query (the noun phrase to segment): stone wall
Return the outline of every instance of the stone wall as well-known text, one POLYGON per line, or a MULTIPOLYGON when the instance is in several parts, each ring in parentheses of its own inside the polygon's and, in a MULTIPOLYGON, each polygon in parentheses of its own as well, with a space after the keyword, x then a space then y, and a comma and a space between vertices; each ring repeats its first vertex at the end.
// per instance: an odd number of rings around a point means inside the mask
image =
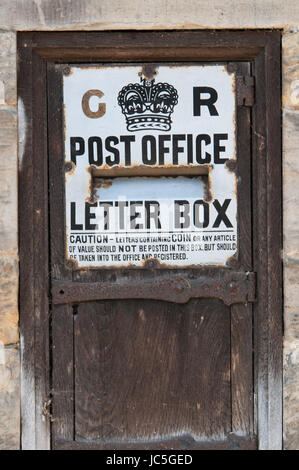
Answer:
POLYGON ((18 232, 17 209, 17 117, 16 94, 16 36, 14 32, 0 32, 0 449, 19 449, 20 438, 19 385, 19 344, 18 321, 18 232))
MULTIPOLYGON (((298 149, 299 111, 299 0, 254 0, 248 1, 220 0, 122 0, 1 0, 0 13, 0 305, 0 449, 14 449, 20 446, 19 377, 18 297, 17 206, 17 139, 16 70, 16 32, 32 30, 100 30, 125 29, 214 29, 279 28, 283 30, 282 51, 283 72, 282 76, 283 92, 283 176, 284 248, 283 252, 284 272, 284 318, 285 322, 284 357, 284 448, 289 449, 299 449, 299 294, 297 286, 299 282, 299 161, 296 154, 298 149)), ((23 140, 21 125, 19 131, 19 140, 23 140)))
POLYGON ((299 161, 298 157, 299 145, 299 33, 294 31, 283 34, 282 47, 282 64, 283 88, 282 92, 283 118, 283 223, 283 237, 284 249, 283 253, 284 271, 284 383, 283 391, 284 401, 284 446, 288 449, 299 449, 299 292, 298 288, 299 280, 299 221, 298 217, 299 201, 299 161))

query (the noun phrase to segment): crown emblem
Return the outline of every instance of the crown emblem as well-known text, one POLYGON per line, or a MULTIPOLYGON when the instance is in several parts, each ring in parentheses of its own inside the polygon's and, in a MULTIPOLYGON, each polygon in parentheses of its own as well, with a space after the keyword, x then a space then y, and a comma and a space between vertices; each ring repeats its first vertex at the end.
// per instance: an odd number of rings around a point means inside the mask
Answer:
POLYGON ((152 129, 167 131, 171 129, 171 121, 170 116, 174 108, 178 101, 178 94, 176 89, 171 85, 167 83, 159 83, 155 84, 155 79, 149 80, 145 78, 141 78, 141 84, 130 84, 122 88, 118 95, 118 103, 122 109, 122 113, 126 116, 127 131, 133 131, 149 129, 154 130, 152 129))

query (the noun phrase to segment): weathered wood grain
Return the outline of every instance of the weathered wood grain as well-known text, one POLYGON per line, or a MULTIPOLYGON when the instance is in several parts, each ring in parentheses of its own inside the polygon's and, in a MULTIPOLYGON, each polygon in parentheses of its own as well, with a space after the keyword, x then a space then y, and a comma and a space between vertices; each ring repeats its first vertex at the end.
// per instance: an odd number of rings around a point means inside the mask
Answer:
POLYGON ((238 435, 248 436, 254 433, 253 423, 254 403, 253 376, 253 337, 252 332, 253 322, 251 305, 240 305, 232 306, 231 313, 231 373, 232 395, 232 431, 238 435))
MULTIPOLYGON (((113 446, 112 440, 121 439, 129 445, 133 436, 150 438, 155 430, 159 435, 177 431, 186 436, 186 426, 192 434, 208 436, 223 436, 222 440, 231 433, 231 425, 246 430, 251 429, 249 395, 240 391, 251 381, 248 369, 231 372, 231 365, 236 366, 237 353, 244 360, 249 357, 250 347, 242 349, 239 338, 248 337, 249 313, 239 322, 236 311, 230 323, 229 310, 218 300, 192 300, 184 306, 152 301, 109 301, 80 305, 71 327, 70 314, 63 311, 60 318, 54 311, 52 328, 59 350, 67 338, 59 331, 65 320, 69 336, 65 355, 75 358, 63 383, 58 370, 53 375, 54 395, 74 382, 75 424, 68 417, 57 431, 70 439, 76 435, 78 440, 91 441, 95 439, 113 446), (222 389, 216 388, 212 373, 225 385, 222 389), (196 367, 200 356, 204 356, 207 367, 196 367), (145 328, 140 312, 142 308, 149 327, 145 328), (231 336, 234 357, 229 356, 231 336), (240 392, 239 402, 231 399, 240 392), (241 403, 244 407, 244 416, 240 415, 241 403), (102 406, 103 413, 99 413, 97 402, 102 406), (151 349, 144 348, 148 338, 151 349), (232 401, 235 417, 230 415, 232 401), (133 342, 127 339, 133 331, 133 342), (212 400, 220 405, 212 408, 212 400), (230 379, 238 385, 231 387, 230 379), (74 348, 70 347, 72 335, 74 348)), ((95 61, 103 59, 103 50, 110 47, 109 53, 128 47, 127 62, 134 56, 138 60, 149 41, 154 44, 147 59, 166 60, 168 47, 173 55, 177 49, 176 59, 186 60, 188 45, 201 51, 197 58, 208 57, 212 60, 233 59, 254 60, 258 104, 253 107, 254 162, 253 167, 253 218, 254 268, 257 272, 259 300, 254 312, 256 372, 258 403, 257 416, 261 448, 279 447, 281 440, 280 386, 281 304, 279 251, 281 238, 275 234, 280 225, 279 161, 280 135, 277 125, 279 86, 277 75, 279 55, 279 33, 261 32, 191 33, 136 33, 46 34, 34 33, 20 36, 22 55, 21 71, 27 73, 26 87, 21 88, 27 114, 30 118, 21 178, 24 214, 20 217, 24 235, 21 257, 28 267, 21 275, 22 330, 26 347, 23 353, 24 369, 33 374, 33 382, 27 383, 28 403, 35 403, 35 393, 39 401, 46 388, 43 382, 35 379, 43 359, 49 362, 41 336, 34 353, 36 335, 43 324, 49 327, 44 308, 45 282, 38 281, 34 292, 34 274, 44 275, 48 264, 36 250, 43 247, 47 239, 43 232, 46 222, 40 228, 37 223, 39 215, 34 209, 40 210, 46 221, 47 204, 39 205, 38 198, 45 189, 44 130, 44 114, 33 109, 39 103, 44 103, 44 88, 42 78, 32 96, 35 70, 45 79, 45 62, 66 60, 77 55, 77 60, 95 61), (37 143, 34 153, 39 169, 34 169, 37 179, 34 185, 32 153, 33 142, 37 143), (40 355, 35 372, 35 353, 40 355), (33 130, 40 135, 31 139, 33 130), (41 318, 35 318, 42 311, 41 318)), ((63 176, 58 164, 56 173, 50 169, 50 223, 53 235, 50 245, 51 275, 61 280, 108 282, 149 279, 154 271, 134 272, 70 271, 64 267, 64 246, 63 176)), ((50 111, 48 141, 53 141, 51 157, 61 162, 63 158, 61 111, 57 112, 61 92, 58 87, 49 100, 50 111)), ((33 419, 25 422, 24 435, 32 430, 35 434, 30 446, 42 441, 37 434, 42 418, 37 412, 33 419), (35 428, 34 418, 40 423, 35 428)), ((58 69, 49 67, 49 75, 55 84, 58 69)), ((250 258, 248 250, 241 262, 249 266, 250 258)), ((247 437, 248 447, 252 449, 252 436, 247 437)), ((23 405, 25 417, 30 408, 23 405)), ((191 269, 183 272, 192 278, 191 269)), ((53 443, 60 437, 53 434, 53 443)), ((250 185, 250 179, 245 177, 246 185, 250 185)), ((200 272, 206 275, 209 271, 204 269, 200 272)))
POLYGON ((73 331, 73 308, 69 306, 56 306, 53 312, 52 317, 52 385, 50 398, 52 402, 52 409, 50 409, 53 416, 52 429, 52 433, 60 439, 65 439, 71 441, 74 439, 74 373, 73 348, 74 344, 73 331))
POLYGON ((35 448, 35 437, 36 433, 35 424, 35 407, 34 352, 35 348, 34 339, 34 315, 32 315, 32 308, 34 304, 34 296, 33 235, 34 231, 33 220, 33 202, 32 181, 33 177, 32 146, 32 89, 28 82, 31 84, 32 80, 32 49, 28 49, 19 54, 18 64, 19 68, 28 79, 27 83, 19 77, 18 84, 18 90, 24 106, 26 108, 27 126, 26 143, 19 163, 20 167, 19 188, 18 194, 20 211, 19 213, 20 239, 19 243, 20 259, 20 323, 21 339, 20 337, 22 370, 21 377, 21 406, 22 428, 22 444, 24 448, 29 449, 35 448))
MULTIPOLYGON (((48 116, 49 148, 49 197, 50 211, 49 215, 50 233, 50 246, 51 278, 72 280, 72 271, 65 269, 65 253, 64 249, 65 239, 64 212, 64 151, 63 128, 63 108, 61 75, 54 64, 48 64, 47 72, 48 88, 48 116)), ((52 424, 52 433, 63 439, 73 440, 74 436, 74 373, 73 349, 74 345, 73 330, 73 306, 53 306, 51 319, 52 361, 51 388, 52 412, 55 417, 52 424)))
POLYGON ((254 270, 258 272, 257 287, 259 294, 257 302, 254 308, 255 350, 255 376, 256 392, 258 399, 258 427, 260 434, 260 449, 280 449, 282 445, 282 312, 281 234, 282 228, 281 203, 281 139, 280 116, 280 75, 278 71, 280 67, 280 32, 274 32, 265 45, 265 53, 258 56, 254 64, 254 74, 257 82, 264 85, 256 88, 256 103, 253 109, 253 197, 252 210, 253 218, 254 270))
POLYGON ((191 435, 185 435, 160 441, 139 443, 135 442, 131 442, 124 444, 122 442, 90 443, 79 441, 73 442, 69 442, 61 440, 57 440, 53 443, 55 450, 151 450, 203 450, 258 450, 258 442, 256 436, 243 437, 230 433, 227 438, 222 440, 196 441, 191 435))
POLYGON ((230 393, 230 326, 229 309, 219 301, 194 300, 184 307, 165 302, 150 301, 102 302, 79 305, 75 323, 75 394, 76 438, 95 441, 137 441, 162 440, 171 436, 190 434, 199 440, 220 439, 230 432, 231 422, 230 393))

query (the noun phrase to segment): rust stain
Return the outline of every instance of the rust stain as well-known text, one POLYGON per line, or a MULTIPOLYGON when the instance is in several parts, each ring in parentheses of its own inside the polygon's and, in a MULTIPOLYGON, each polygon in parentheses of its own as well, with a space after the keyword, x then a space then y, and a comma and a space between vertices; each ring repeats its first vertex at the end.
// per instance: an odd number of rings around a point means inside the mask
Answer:
POLYGON ((238 202, 237 198, 238 194, 238 184, 242 183, 241 182, 241 178, 239 175, 239 177, 234 179, 234 186, 233 193, 235 197, 236 201, 237 202, 238 202))
POLYGON ((95 189, 104 188, 106 189, 112 186, 113 182, 113 180, 112 179, 104 178, 97 178, 93 180, 95 181, 94 182, 93 187, 95 189))
POLYGON ((69 176, 73 174, 76 168, 76 166, 74 162, 70 161, 66 161, 64 165, 65 172, 66 172, 68 176, 69 174, 69 176))
MULTIPOLYGON (((236 165, 235 166, 235 168, 230 170, 229 167, 227 167, 228 171, 231 171, 233 174, 234 172, 234 184, 233 193, 235 197, 236 202, 238 203, 238 186, 241 182, 241 176, 238 176, 237 173, 237 160, 235 160, 231 159, 231 162, 235 162, 235 164, 232 163, 232 166, 236 165)), ((237 212, 237 219, 238 217, 238 210, 237 212)), ((230 166, 230 163, 229 164, 230 166)))
POLYGON ((64 143, 66 140, 66 105, 64 102, 63 107, 63 133, 64 143))
MULTIPOLYGON (((216 269, 220 268, 225 270, 229 270, 234 266, 229 262, 232 257, 222 264, 218 263, 210 264, 208 265, 203 262, 197 264, 189 265, 172 265, 165 263, 160 262, 157 258, 148 258, 147 260, 143 260, 141 265, 135 265, 130 262, 126 264, 116 265, 102 265, 78 266, 77 261, 72 259, 68 258, 74 266, 69 268, 70 269, 82 272, 85 272, 97 270, 113 271, 118 272, 125 269, 132 270, 143 270, 147 269, 152 270, 156 269, 159 270, 168 269, 175 270, 180 269, 197 270, 216 269), (149 261, 153 261, 153 264, 148 265, 149 261)), ((234 263, 237 264, 237 261, 234 263)))
POLYGON ((159 267, 160 263, 158 259, 154 258, 149 258, 147 259, 142 261, 142 264, 144 268, 151 269, 157 269, 159 267))
POLYGON ((141 70, 138 74, 141 77, 143 77, 147 79, 148 80, 153 80, 158 73, 158 68, 160 67, 156 64, 143 64, 141 70))
POLYGON ((184 275, 177 275, 170 277, 147 278, 146 280, 127 280, 112 284, 99 282, 68 282, 54 281, 53 290, 53 300, 55 304, 68 303, 76 303, 80 298, 80 301, 100 300, 109 299, 148 298, 180 303, 185 303, 191 298, 216 298, 220 299, 227 305, 231 305, 235 303, 252 302, 255 300, 255 274, 251 272, 249 277, 246 273, 227 272, 216 278, 212 279, 205 276, 201 278, 194 279, 189 282, 184 275))
POLYGON ((76 69, 77 68, 81 70, 87 70, 91 69, 96 70, 110 69, 112 68, 116 69, 120 69, 120 70, 127 67, 132 67, 132 64, 128 62, 127 64, 119 65, 113 64, 113 63, 105 65, 87 64, 80 65, 76 65, 76 69))
MULTIPOLYGON (((236 90, 236 83, 235 76, 233 77, 232 86, 232 91, 235 96, 236 90)), ((235 115, 234 118, 235 120, 235 115)))
POLYGON ((70 270, 75 270, 79 269, 78 261, 72 258, 67 258, 65 264, 66 268, 70 270))
POLYGON ((225 168, 229 169, 227 170, 233 173, 236 173, 237 165, 237 160, 235 159, 228 159, 225 163, 225 168))
POLYGON ((233 268, 237 266, 238 262, 238 253, 235 253, 235 254, 228 258, 226 262, 226 264, 228 267, 232 267, 233 268))
POLYGON ((86 168, 86 170, 90 175, 88 189, 88 194, 85 200, 90 204, 94 204, 99 200, 99 196, 97 193, 97 189, 95 184, 94 171, 95 168, 92 164, 91 166, 86 168))
POLYGON ((208 175, 213 166, 209 164, 203 165, 194 165, 190 166, 184 165, 179 166, 171 164, 148 166, 150 165, 131 164, 133 165, 127 166, 119 165, 111 167, 106 164, 100 167, 92 166, 92 171, 93 177, 97 177, 136 176, 184 176, 197 176, 208 175))

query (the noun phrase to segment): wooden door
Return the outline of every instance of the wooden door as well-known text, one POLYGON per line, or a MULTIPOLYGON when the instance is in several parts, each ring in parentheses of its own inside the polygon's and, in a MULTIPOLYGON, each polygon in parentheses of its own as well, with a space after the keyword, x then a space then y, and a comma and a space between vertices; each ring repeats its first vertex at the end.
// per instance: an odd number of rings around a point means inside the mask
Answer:
MULTIPOLYGON (((62 33, 52 38, 38 33, 20 38, 22 66, 31 81, 30 69, 38 72, 40 87, 20 87, 28 116, 34 110, 31 131, 34 138, 28 142, 21 179, 21 205, 21 232, 24 236, 21 246, 21 308, 24 312, 21 326, 26 341, 22 356, 25 363, 34 362, 35 380, 36 413, 50 417, 50 426, 40 425, 41 435, 51 435, 52 449, 250 449, 270 447, 271 425, 277 429, 280 406, 278 385, 280 368, 281 302, 279 258, 278 254, 280 217, 279 140, 277 109, 278 95, 273 67, 264 57, 278 57, 278 35, 268 33, 224 34, 224 44, 220 37, 198 33, 154 33, 102 33, 80 36, 83 42, 62 33), (236 162, 228 161, 228 168, 236 177, 238 242, 237 255, 226 264, 164 268, 150 259, 141 270, 128 267, 113 269, 77 267, 67 256, 65 197, 65 178, 70 169, 65 164, 63 86, 63 74, 77 62, 83 67, 110 64, 194 64, 201 65, 210 60, 227 68, 236 78, 236 162), (31 206, 33 215, 32 224, 28 226, 26 215, 31 206), (34 318, 28 313, 34 297, 34 318), (34 185, 30 168, 34 168, 37 178, 34 185), (33 205, 25 203, 33 193, 33 205), (33 268, 26 276, 25 264, 33 268), (38 413, 41 397, 44 405, 38 413), (36 280, 29 289, 30 278, 36 280), (31 164, 34 155, 36 167, 31 164)), ((26 411, 24 415, 24 436, 29 428, 26 411)))
MULTIPOLYGON (((151 257, 145 264, 143 269, 121 268, 80 268, 65 258, 66 248, 63 159, 64 155, 62 133, 64 127, 61 92, 63 65, 49 67, 50 215, 51 238, 53 375, 53 448, 64 446, 107 448, 194 448, 222 446, 235 447, 251 447, 255 445, 253 430, 252 325, 252 303, 254 299, 254 276, 252 272, 250 149, 250 107, 237 105, 237 160, 231 163, 231 171, 236 172, 239 240, 238 253, 226 266, 206 266, 165 269, 151 257)), ((228 64, 231 74, 250 74, 250 64, 228 64)))

